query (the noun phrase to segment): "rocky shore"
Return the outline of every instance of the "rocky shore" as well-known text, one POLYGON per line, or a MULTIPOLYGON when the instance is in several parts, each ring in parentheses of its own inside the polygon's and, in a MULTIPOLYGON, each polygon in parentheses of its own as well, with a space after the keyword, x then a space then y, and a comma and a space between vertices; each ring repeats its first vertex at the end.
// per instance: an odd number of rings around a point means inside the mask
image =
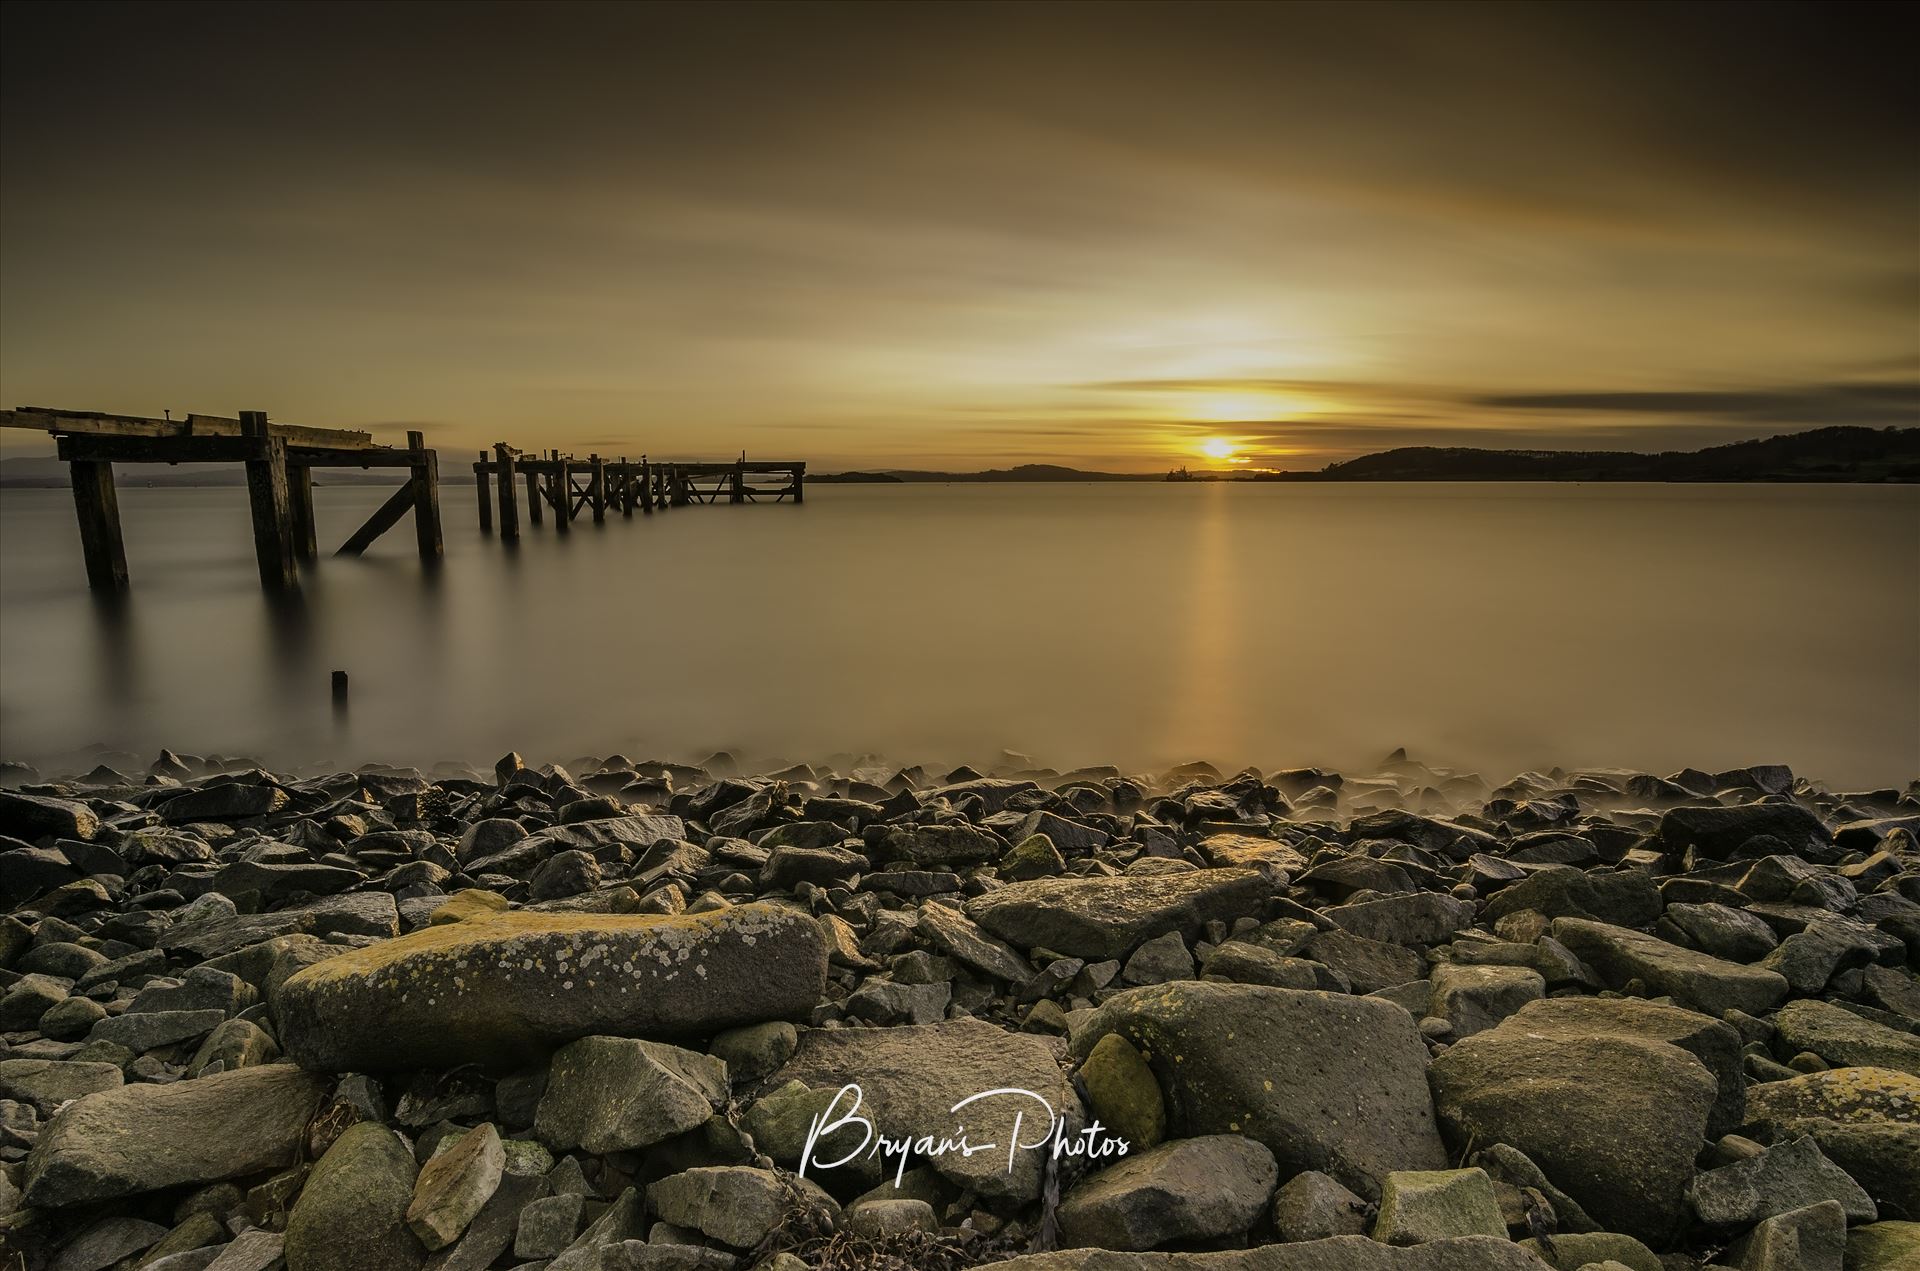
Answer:
POLYGON ((376 769, 305 778, 171 753, 66 780, 0 769, 0 1257, 6 1271, 744 1271, 958 1271, 1576 1271, 1874 1271, 1920 1264, 1920 788, 1839 793, 1774 766, 1729 771, 1528 773, 1500 787, 1393 756, 1375 773, 967 769, 939 772, 848 764, 743 777, 725 755, 698 767, 610 758, 539 768, 508 755, 493 773, 376 769))

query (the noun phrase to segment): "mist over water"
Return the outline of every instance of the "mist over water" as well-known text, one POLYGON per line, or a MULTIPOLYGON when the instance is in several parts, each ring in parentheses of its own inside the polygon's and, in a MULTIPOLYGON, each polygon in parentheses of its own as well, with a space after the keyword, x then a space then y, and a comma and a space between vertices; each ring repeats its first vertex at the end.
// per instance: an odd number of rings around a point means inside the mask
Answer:
MULTIPOLYGON (((545 763, 621 752, 633 759, 697 759, 723 747, 756 764, 871 753, 899 763, 990 762, 1009 749, 1056 768, 1103 762, 1141 770, 1201 757, 1222 765, 1371 767, 1391 748, 1500 779, 1532 767, 1623 766, 1657 771, 1778 761, 1837 786, 1887 785, 1920 773, 1920 489, 1890 487, 1463 485, 1111 485, 811 486, 805 506, 705 507, 524 532, 517 550, 479 533, 470 483, 442 487, 447 560, 425 577, 404 523, 359 561, 321 560, 293 606, 271 606, 257 585, 244 489, 121 490, 133 592, 118 608, 87 594, 70 496, 63 490, 0 491, 0 756, 64 769, 92 742, 149 759, 157 750, 250 755, 281 766, 490 762, 509 748, 545 763), (349 671, 353 700, 344 726, 329 707, 329 671, 349 671)), ((344 486, 316 492, 321 552, 328 553, 385 497, 385 489, 344 486)))

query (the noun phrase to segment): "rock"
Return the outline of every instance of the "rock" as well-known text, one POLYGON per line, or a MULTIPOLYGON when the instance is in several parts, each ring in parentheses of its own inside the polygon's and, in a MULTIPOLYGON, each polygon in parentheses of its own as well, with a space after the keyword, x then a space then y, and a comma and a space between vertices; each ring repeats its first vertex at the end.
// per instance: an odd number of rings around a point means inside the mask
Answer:
POLYGON ((216 784, 188 790, 167 800, 158 809, 163 820, 174 825, 203 821, 226 822, 266 816, 285 808, 289 800, 286 792, 275 786, 224 781, 216 784))
POLYGON ((1693 1204, 1701 1223, 1720 1228, 1745 1228, 1771 1216, 1830 1200, 1840 1203, 1848 1222, 1873 1222, 1878 1210, 1866 1192, 1844 1171, 1827 1159, 1812 1138, 1803 1136, 1765 1150, 1759 1155, 1696 1175, 1691 1188, 1693 1204))
POLYGON ((1840 1203, 1828 1201, 1768 1218, 1728 1249, 1726 1256, 1744 1271, 1843 1271, 1847 1244, 1846 1218, 1840 1203))
POLYGON ((733 1081, 756 1081, 774 1072, 791 1057, 798 1043, 798 1033, 793 1024, 783 1021, 769 1022, 727 1030, 715 1035, 709 1046, 709 1053, 724 1062, 729 1079, 733 1081))
MULTIPOLYGON (((429 1256, 422 1271, 483 1271, 497 1261, 514 1243, 524 1212, 532 1210, 551 1190, 547 1178, 515 1175, 510 1155, 507 1168, 492 1196, 467 1226, 463 1235, 453 1244, 429 1256)), ((583 1198, 577 1195, 573 1198, 578 1204, 583 1198)))
POLYGON ((1689 945, 1713 957, 1740 963, 1755 962, 1769 954, 1780 942, 1767 923, 1752 914, 1718 903, 1669 904, 1662 916, 1689 945))
MULTIPOLYGON (((952 1151, 928 1162, 941 1176, 988 1197, 1029 1201, 1039 1196, 1043 1151, 1037 1147, 1017 1150, 1011 1169, 1007 1160, 1019 1116, 1019 1143, 1040 1144, 1048 1127, 1046 1110, 1022 1095, 1003 1096, 972 1103, 955 1113, 954 1106, 980 1093, 1012 1088, 1033 1093, 1067 1124, 1067 1137, 1076 1135, 1085 1116, 1048 1043, 1035 1035, 1009 1033, 982 1021, 967 1019, 932 1025, 869 1029, 813 1030, 803 1035, 794 1058, 770 1080, 774 1088, 796 1081, 817 1092, 818 1105, 799 1118, 799 1130, 837 1092, 850 1083, 859 1086, 857 1115, 891 1138, 954 1137, 963 1126, 970 1142, 1000 1144, 1000 1150, 969 1155, 952 1151)), ((815 1163, 835 1161, 860 1143, 859 1127, 849 1123, 843 1130, 822 1134, 805 1172, 810 1178, 821 1173, 815 1163)), ((863 1157, 843 1167, 871 1185, 892 1172, 897 1161, 863 1157)), ((851 1092, 840 1101, 825 1125, 856 1113, 851 1092)), ((798 1151, 786 1156, 772 1150, 756 1128, 755 1139, 782 1164, 799 1166, 798 1151)))
POLYGON ((1384 1180, 1379 1211, 1372 1234, 1376 1240, 1393 1245, 1413 1245, 1449 1237, 1484 1235, 1506 1238, 1506 1228, 1488 1175, 1479 1168, 1452 1170, 1390 1172, 1384 1180))
POLYGON ((1335 994, 1206 982, 1183 982, 1122 992, 1101 1006, 1072 1040, 1076 1054, 1088 1054, 1105 1035, 1119 1034, 1142 1053, 1166 1099, 1168 1130, 1177 1137, 1238 1132, 1268 1146, 1287 1176, 1305 1169, 1323 1170, 1363 1194, 1375 1194, 1386 1173, 1403 1168, 1443 1168, 1445 1163, 1425 1079, 1426 1051, 1408 1014, 1390 1002, 1335 994))
POLYGON ((1081 1066, 1078 1074, 1086 1089, 1093 1117, 1137 1151, 1154 1147, 1165 1138, 1166 1120, 1164 1100, 1151 1068, 1132 1045, 1118 1033, 1108 1033, 1094 1045, 1081 1066))
POLYGON ((1920 1123, 1885 1121, 1851 1123, 1807 1118, 1783 1121, 1773 1127, 1781 1141, 1801 1135, 1813 1138, 1824 1155, 1862 1186, 1884 1215, 1920 1213, 1920 1123))
MULTIPOLYGON (((761 1243, 788 1207, 788 1185, 771 1170, 737 1166, 697 1168, 663 1178, 647 1187, 648 1204, 666 1221, 698 1231, 712 1239, 736 1248, 749 1249, 761 1243)), ((819 1188, 801 1178, 792 1182, 802 1195, 833 1210, 838 1210, 819 1188)))
POLYGON ((1202 966, 1204 979, 1296 989, 1335 988, 1330 968, 1306 959, 1284 956, 1265 948, 1240 940, 1233 940, 1215 947, 1205 959, 1202 966))
POLYGON ((883 1239, 913 1232, 938 1233, 940 1225, 937 1213, 927 1201, 913 1198, 861 1199, 845 1211, 845 1228, 854 1235, 883 1239))
POLYGON ((82 1231, 64 1246, 50 1264, 48 1271, 101 1271, 128 1256, 148 1249, 167 1233, 167 1229, 159 1224, 130 1217, 107 1217, 82 1231))
POLYGON ((1367 1229, 1370 1206, 1327 1174, 1316 1171, 1303 1171, 1281 1186, 1274 1196, 1271 1212, 1273 1226, 1282 1241, 1313 1241, 1335 1236, 1364 1234, 1367 1229))
POLYGON ((1300 952, 1307 957, 1330 968, 1357 993, 1370 993, 1424 978, 1428 966, 1419 954, 1402 946, 1371 940, 1343 930, 1317 932, 1306 941, 1300 952))
POLYGON ((315 1165, 288 1218, 284 1249, 288 1271, 417 1271, 425 1259, 425 1250, 406 1224, 405 1215, 412 1202, 416 1172, 413 1155, 395 1132, 377 1124, 359 1123, 346 1129, 315 1165))
POLYGON ((491 1198, 502 1177, 507 1157, 496 1128, 489 1122, 462 1136, 452 1148, 433 1157, 420 1171, 413 1188, 412 1199, 404 1215, 407 1226, 427 1250, 437 1250, 455 1242, 491 1198))
POLYGON ((1775 972, 1721 960, 1628 929, 1582 919, 1560 918, 1552 922, 1552 936, 1601 976, 1610 987, 1619 988, 1634 978, 1643 981, 1652 992, 1671 996, 1677 1004, 1717 1017, 1723 1010, 1738 1009, 1756 1015, 1768 1011, 1788 992, 1787 980, 1775 972))
POLYGON ((888 826, 879 837, 878 853, 882 860, 905 862, 917 868, 933 866, 982 864, 994 860, 1007 850, 1006 845, 998 836, 966 823, 945 824, 888 826))
POLYGON ((308 1123, 326 1087, 321 1079, 290 1066, 272 1064, 165 1085, 139 1084, 90 1094, 64 1107, 39 1137, 27 1161, 24 1199, 33 1206, 60 1206, 119 1198, 162 1188, 233 1178, 283 1167, 298 1158, 308 1123))
POLYGON ((1067 1246, 1127 1250, 1150 1249, 1169 1242, 1214 1239, 1244 1234, 1266 1209, 1278 1175, 1273 1155, 1265 1146, 1238 1135, 1215 1135, 1177 1140, 1132 1155, 1082 1180, 1065 1196, 1058 1211, 1062 1243, 1067 1246))
POLYGON ((432 911, 428 919, 429 925, 442 925, 474 918, 483 918, 508 910, 511 903, 498 893, 479 888, 466 888, 454 893, 432 911))
POLYGON ((881 1025, 935 1023, 945 1017, 952 990, 949 983, 903 984, 873 978, 846 999, 845 1008, 852 1017, 881 1025))
POLYGON ((1743 1070, 1740 1035, 1727 1023, 1678 1007, 1634 999, 1574 998, 1552 998, 1525 1007, 1514 1017, 1516 1028, 1534 1028, 1575 1035, 1609 1035, 1637 1037, 1669 1043, 1691 1054, 1713 1075, 1718 1089, 1705 1134, 1714 1140, 1738 1128, 1745 1120, 1746 1081, 1743 1070))
POLYGON ((188 1077, 198 1077, 213 1063, 218 1062, 225 1071, 273 1062, 279 1055, 279 1049, 270 1036, 254 1023, 244 1019, 232 1019, 224 1022, 207 1035, 188 1063, 188 1077))
POLYGON ((986 975, 1011 983, 1023 983, 1032 973, 1032 965, 1012 947, 988 935, 958 910, 942 904, 929 903, 921 906, 916 914, 916 930, 938 951, 986 975))
POLYGON ((1749 804, 1729 807, 1707 806, 1673 808, 1662 815, 1656 835, 1659 845, 1670 854, 1679 855, 1691 850, 1718 861, 1737 856, 1750 840, 1764 836, 1776 838, 1795 851, 1817 853, 1832 837, 1818 817, 1797 804, 1781 802, 1749 804))
POLYGON ((520 1212, 517 1231, 513 1245, 514 1256, 523 1259, 540 1259, 551 1258, 566 1249, 575 1238, 585 1198, 581 1195, 563 1193, 533 1201, 520 1212))
POLYGON ((988 932, 1021 948, 1043 947, 1061 954, 1094 960, 1123 957, 1148 939, 1176 930, 1191 940, 1211 920, 1229 921, 1256 913, 1273 889, 1263 873, 1249 869, 1208 869, 1161 875, 1102 878, 1054 878, 1015 883, 984 893, 967 904, 967 915, 988 932))
MULTIPOLYGON (((229 1243, 221 1247, 216 1257, 206 1266, 205 1271, 268 1271, 282 1261, 284 1250, 284 1234, 253 1228, 240 1233, 229 1243)), ((146 1271, 171 1271, 167 1269, 150 1267, 146 1271)))
POLYGON ((1434 1060, 1431 1069, 1436 1109, 1450 1143, 1463 1150, 1470 1145, 1504 1143, 1520 1150, 1602 1225, 1663 1244, 1682 1219, 1682 1191, 1691 1175, 1719 1089, 1712 1075, 1687 1052, 1665 1042, 1628 1034, 1593 1035, 1584 1022, 1528 1016, 1552 1002, 1541 1002, 1490 1030, 1455 1044, 1434 1060))
POLYGON ((111 1063, 36 1059, 11 1059, 0 1061, 0 1099, 17 1100, 31 1105, 43 1116, 50 1116, 65 1103, 97 1092, 120 1088, 124 1083, 121 1067, 111 1063))
POLYGON ((1852 1229, 1848 1234, 1844 1260, 1845 1271, 1906 1271, 1920 1261, 1920 1221, 1882 1221, 1852 1229))
POLYGON ((1779 1123, 1803 1117, 1847 1123, 1888 1122, 1913 1123, 1920 1118, 1920 1078, 1892 1070, 1872 1067, 1844 1067, 1751 1086, 1748 1092, 1748 1121, 1755 1124, 1779 1123))
POLYGON ((989 1264, 990 1271, 1547 1271, 1547 1263, 1508 1240, 1478 1236, 1441 1240, 1404 1248, 1389 1246, 1362 1236, 1340 1236, 1327 1239, 1200 1255, 1145 1252, 1135 1253, 1095 1250, 1069 1250, 1019 1257, 989 1264))
POLYGON ((1909 1033, 1897 1031, 1830 1004, 1815 1000, 1798 1000, 1781 1007, 1771 1019, 1785 1045, 1796 1051, 1811 1051, 1836 1067, 1871 1067, 1891 1069, 1920 1079, 1920 1039, 1909 1033))
POLYGON ((535 869, 528 883, 528 898, 536 902, 567 897, 590 891, 600 886, 602 876, 599 863, 591 853, 575 849, 555 853, 535 869))
POLYGON ((1483 966, 1440 964, 1432 973, 1428 1014, 1447 1020, 1454 1040, 1466 1038, 1494 1026, 1527 1004, 1544 997, 1545 981, 1531 968, 1488 965, 1483 966))
POLYGON ((26 794, 10 790, 0 790, 0 834, 30 843, 42 838, 92 840, 101 825, 99 818, 85 803, 52 797, 26 794))
POLYGON ((998 870, 1001 877, 1010 881, 1019 881, 1056 876, 1066 871, 1066 863, 1052 839, 1044 833, 1034 833, 1023 838, 1000 859, 998 870))
POLYGON ((771 1019, 804 1017, 821 997, 826 976, 826 950, 818 925, 805 915, 759 903, 671 917, 514 913, 427 928, 325 960, 296 974, 281 986, 275 1002, 285 1051, 305 1066, 326 1071, 371 1070, 524 1060, 579 1037, 593 1035, 689 1036, 771 1019), (361 1025, 374 1017, 383 1023, 377 1031, 361 1025))
POLYGON ((1171 931, 1143 943, 1126 961, 1121 972, 1121 981, 1128 985, 1146 985, 1193 978, 1195 970, 1194 960, 1180 932, 1171 931))
POLYGON ((1623 1267, 1630 1271, 1665 1271, 1665 1263, 1644 1244, 1623 1233, 1607 1232, 1585 1232, 1581 1233, 1556 1233, 1551 1238, 1553 1248, 1549 1251, 1538 1238, 1521 1241, 1521 1247, 1537 1254, 1558 1271, 1576 1271, 1587 1266, 1623 1267))
POLYGON ((1323 915, 1344 929, 1364 938, 1397 945, 1434 945, 1450 940, 1455 933, 1472 925, 1475 914, 1473 905, 1446 895, 1430 892, 1418 892, 1337 906, 1325 910, 1323 915))
POLYGON ((710 1056, 664 1044, 629 1038, 596 1036, 577 1040, 554 1054, 547 1085, 536 1114, 535 1131, 542 1142, 559 1152, 582 1147, 596 1154, 645 1148, 702 1125, 729 1096, 726 1064, 710 1056))
POLYGON ((225 1012, 218 1009, 151 1011, 135 1012, 100 1020, 90 1032, 90 1040, 110 1042, 140 1053, 162 1046, 205 1036, 225 1020, 225 1012))

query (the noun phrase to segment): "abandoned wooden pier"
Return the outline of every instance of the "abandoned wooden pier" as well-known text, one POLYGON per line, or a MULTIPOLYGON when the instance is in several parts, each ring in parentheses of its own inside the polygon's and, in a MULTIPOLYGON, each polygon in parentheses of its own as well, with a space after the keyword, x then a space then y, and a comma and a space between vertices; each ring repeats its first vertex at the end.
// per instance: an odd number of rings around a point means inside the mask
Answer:
MULTIPOLYGON (((244 463, 261 583, 274 592, 298 587, 297 565, 317 556, 312 473, 315 468, 405 468, 408 478, 333 554, 355 557, 412 512, 419 555, 429 565, 443 557, 437 456, 418 431, 408 431, 406 448, 378 445, 367 432, 271 423, 264 412, 242 411, 237 418, 191 415, 178 420, 32 407, 0 411, 0 427, 37 430, 52 435, 69 471, 89 585, 98 591, 119 592, 130 586, 113 468, 116 463, 244 463)), ((537 527, 549 509, 561 534, 586 511, 603 522, 610 508, 625 516, 699 504, 804 501, 805 463, 796 461, 657 463, 588 455, 584 460, 555 451, 533 456, 500 442, 474 464, 481 531, 492 533, 496 485, 501 538, 514 541, 519 535, 517 481, 526 481, 528 520, 537 527)))
POLYGON ((516 540, 520 532, 518 483, 524 479, 529 523, 543 525, 543 509, 553 511, 556 531, 567 534, 573 521, 589 510, 595 522, 603 522, 610 509, 629 519, 637 509, 646 515, 664 509, 725 501, 733 503, 804 501, 804 461, 760 461, 652 463, 644 457, 637 464, 624 457, 610 459, 594 454, 582 459, 552 451, 530 454, 497 442, 491 454, 482 451, 473 466, 481 531, 493 531, 496 502, 502 540, 516 540))

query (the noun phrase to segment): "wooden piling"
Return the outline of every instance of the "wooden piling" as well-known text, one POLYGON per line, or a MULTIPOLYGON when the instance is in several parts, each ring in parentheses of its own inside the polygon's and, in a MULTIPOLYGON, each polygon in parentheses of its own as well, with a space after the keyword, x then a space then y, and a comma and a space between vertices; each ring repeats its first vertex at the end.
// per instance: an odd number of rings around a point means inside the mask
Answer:
POLYGON ((642 512, 650 516, 653 511, 652 470, 649 462, 644 455, 640 465, 638 488, 638 498, 642 512))
POLYGON ((557 530, 564 535, 570 533, 573 508, 570 461, 556 453, 552 478, 557 530))
POLYGON ((407 436, 409 453, 412 459, 409 486, 411 493, 419 555, 426 561, 438 561, 444 552, 438 505, 437 454, 426 449, 422 431, 408 431, 407 436))
POLYGON ((632 467, 623 455, 617 464, 615 481, 616 503, 624 519, 631 519, 633 512, 633 501, 631 485, 632 467))
POLYGON ((90 588, 101 591, 117 591, 127 589, 129 581, 111 462, 76 462, 69 463, 70 477, 90 588))
POLYGON ((493 523, 491 496, 486 453, 481 451, 479 461, 474 465, 475 481, 477 490, 480 531, 484 534, 491 534, 493 523))
POLYGON ((736 462, 731 479, 730 504, 740 504, 746 501, 746 485, 745 464, 744 457, 736 462))
POLYGON ((249 457, 245 462, 258 566, 263 585, 274 591, 290 590, 297 586, 293 552, 293 538, 288 483, 286 442, 270 434, 265 412, 242 411, 240 418, 243 434, 250 442, 249 457))
POLYGON ((588 495, 593 514, 593 518, 596 523, 603 523, 605 519, 606 503, 606 478, 604 461, 597 453, 589 456, 590 472, 590 479, 588 495))
POLYGON ((311 466, 300 464, 291 468, 288 473, 290 509, 293 535, 293 551, 297 560, 313 561, 317 553, 316 530, 314 515, 311 466))
POLYGON ((497 463, 498 495, 501 537, 503 541, 517 541, 519 534, 519 523, 514 468, 514 451, 505 443, 496 443, 494 449, 497 463))
POLYGON ((343 670, 332 670, 330 678, 331 698, 334 711, 339 715, 344 715, 348 709, 349 699, 349 674, 343 670))
POLYGON ((804 478, 805 466, 801 464, 791 468, 791 491, 794 504, 801 504, 804 500, 804 478))

